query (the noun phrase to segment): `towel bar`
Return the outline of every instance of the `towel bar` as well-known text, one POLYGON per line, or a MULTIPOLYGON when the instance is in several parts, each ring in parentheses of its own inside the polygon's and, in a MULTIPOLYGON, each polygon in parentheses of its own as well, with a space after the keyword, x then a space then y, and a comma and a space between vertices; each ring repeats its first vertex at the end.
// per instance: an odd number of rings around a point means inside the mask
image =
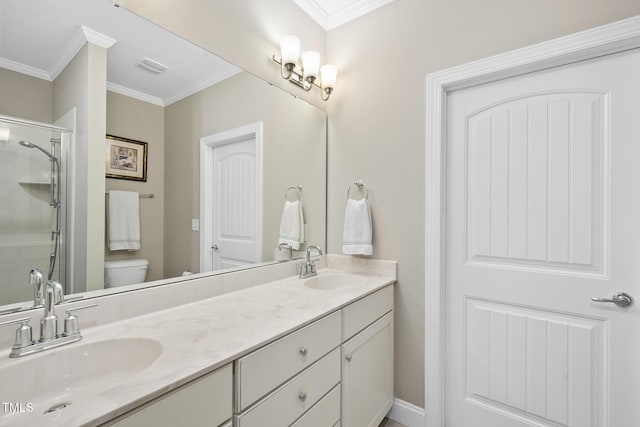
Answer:
MULTIPOLYGON (((155 197, 154 193, 139 193, 139 197, 142 198, 148 198, 152 199, 155 197)), ((108 195, 109 193, 108 189, 106 192, 105 190, 105 195, 108 195)))

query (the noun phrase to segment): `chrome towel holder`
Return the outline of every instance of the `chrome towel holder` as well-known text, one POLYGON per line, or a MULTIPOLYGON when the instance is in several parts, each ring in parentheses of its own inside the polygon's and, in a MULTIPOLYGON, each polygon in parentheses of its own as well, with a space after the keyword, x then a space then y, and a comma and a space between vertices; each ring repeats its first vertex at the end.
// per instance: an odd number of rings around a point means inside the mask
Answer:
POLYGON ((288 195, 290 190, 295 190, 297 194, 297 199, 292 201, 300 201, 301 199, 302 184, 297 186, 289 186, 285 192, 284 197, 288 202, 288 195))
POLYGON ((364 196, 365 200, 368 200, 368 191, 365 185, 363 180, 356 180, 356 181, 352 183, 348 186, 347 193, 347 199, 350 199, 350 191, 354 185, 355 185, 360 192, 364 192, 364 196))

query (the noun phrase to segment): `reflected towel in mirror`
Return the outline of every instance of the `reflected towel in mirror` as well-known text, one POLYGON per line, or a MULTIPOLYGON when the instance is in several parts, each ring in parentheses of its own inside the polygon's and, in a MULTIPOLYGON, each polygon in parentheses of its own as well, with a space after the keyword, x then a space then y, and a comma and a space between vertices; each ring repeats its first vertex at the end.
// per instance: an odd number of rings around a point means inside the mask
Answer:
POLYGON ((136 250, 140 249, 140 226, 139 203, 139 196, 137 192, 110 190, 108 194, 107 226, 108 238, 108 247, 110 251, 121 250, 136 250))
POLYGON ((300 244, 304 242, 304 219, 301 202, 299 201, 290 202, 285 200, 280 227, 280 234, 278 244, 285 243, 290 244, 293 250, 297 250, 300 248, 300 244))
POLYGON ((343 253, 346 254, 372 255, 372 225, 370 208, 366 199, 356 200, 348 198, 345 213, 345 217, 343 237, 343 253))

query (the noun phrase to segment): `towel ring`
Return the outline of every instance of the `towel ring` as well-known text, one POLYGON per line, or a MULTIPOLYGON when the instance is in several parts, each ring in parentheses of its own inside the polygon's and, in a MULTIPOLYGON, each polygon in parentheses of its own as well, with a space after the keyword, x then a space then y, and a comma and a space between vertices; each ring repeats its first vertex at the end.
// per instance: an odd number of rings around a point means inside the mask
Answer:
POLYGON ((288 187, 286 191, 284 196, 285 200, 288 200, 288 195, 290 190, 295 190, 297 193, 297 199, 292 201, 298 201, 301 199, 301 195, 302 187, 301 185, 297 186, 292 186, 288 187))
POLYGON ((364 192, 364 196, 365 200, 368 200, 368 191, 363 181, 361 180, 357 180, 348 186, 347 193, 347 199, 351 198, 350 195, 350 191, 353 186, 357 186, 358 190, 362 192, 364 192))

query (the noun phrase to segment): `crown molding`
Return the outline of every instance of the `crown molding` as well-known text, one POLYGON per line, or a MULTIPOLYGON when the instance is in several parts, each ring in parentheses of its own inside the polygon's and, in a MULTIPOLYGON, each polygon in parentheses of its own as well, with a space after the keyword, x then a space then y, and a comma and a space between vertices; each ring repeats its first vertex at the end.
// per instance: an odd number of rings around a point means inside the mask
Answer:
POLYGON ((389 3, 394 0, 358 0, 334 13, 328 13, 317 0, 292 0, 310 16, 325 30, 330 30, 346 23, 361 16, 389 3))
POLYGON ((81 30, 83 33, 86 41, 101 47, 107 49, 115 44, 117 40, 110 37, 92 29, 88 27, 82 25, 81 30))
POLYGON ((164 105, 167 106, 207 88, 216 84, 241 72, 242 70, 234 66, 220 73, 210 77, 204 80, 187 90, 173 97, 164 100, 164 105))
POLYGON ((59 60, 49 71, 49 80, 55 80, 58 76, 74 58, 84 45, 88 42, 107 49, 118 42, 114 39, 85 26, 81 26, 64 48, 59 60))
POLYGON ((145 102, 159 106, 164 107, 167 105, 163 99, 127 87, 110 82, 107 82, 107 90, 145 102))
POLYGON ((47 71, 20 63, 4 58, 0 58, 0 67, 8 69, 12 71, 31 76, 40 79, 51 81, 50 75, 47 71))

